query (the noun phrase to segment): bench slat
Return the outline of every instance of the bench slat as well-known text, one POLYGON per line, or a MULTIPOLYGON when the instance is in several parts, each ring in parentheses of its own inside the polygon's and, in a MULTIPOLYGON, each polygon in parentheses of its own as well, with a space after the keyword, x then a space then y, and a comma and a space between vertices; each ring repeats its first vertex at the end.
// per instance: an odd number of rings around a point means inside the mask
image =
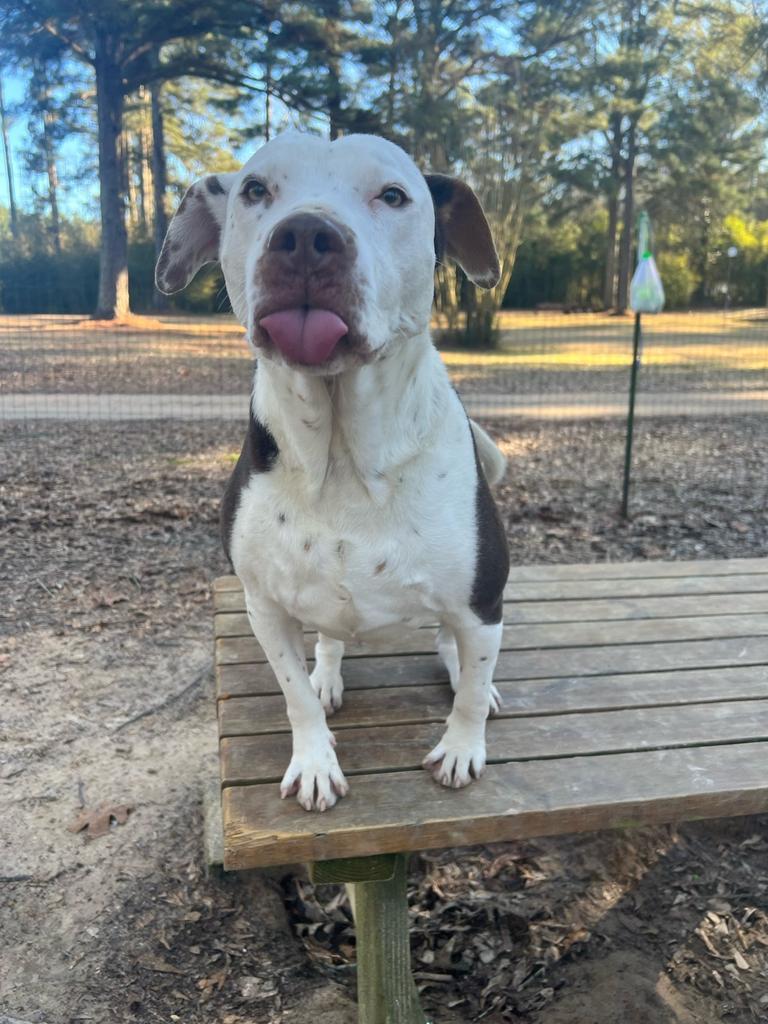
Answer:
POLYGON ((544 581, 582 579, 637 579, 655 577, 673 577, 689 575, 710 576, 737 574, 767 574, 768 566, 764 558, 689 561, 663 561, 657 560, 622 562, 602 562, 582 564, 566 564, 515 566, 512 570, 513 577, 523 581, 544 581))
POLYGON ((349 795, 327 814, 305 813, 294 800, 281 800, 276 785, 226 787, 222 793, 225 828, 225 866, 228 870, 391 852, 419 850, 701 818, 762 813, 768 805, 768 742, 526 762, 489 766, 482 782, 458 791, 443 789, 424 771, 356 777, 349 795))
MULTIPOLYGON (((768 665, 768 638, 757 637, 583 648, 566 648, 544 651, 501 652, 494 677, 495 681, 610 675, 619 667, 630 673, 640 673, 713 667, 768 665)), ((356 689, 441 683, 446 680, 446 672, 437 655, 426 655, 350 658, 343 666, 346 689, 356 689)), ((217 691, 222 700, 237 695, 278 693, 279 688, 271 668, 266 662, 248 664, 226 665, 216 664, 217 691)))
MULTIPOLYGON (((587 622, 734 615, 768 613, 768 591, 756 593, 731 595, 725 603, 721 595, 689 595, 660 598, 605 598, 596 600, 523 602, 505 600, 504 620, 508 625, 587 622)), ((218 612, 215 617, 214 632, 216 637, 252 637, 252 631, 246 613, 236 612, 218 612)))
MULTIPOLYGON (((656 620, 625 620, 594 623, 567 623, 540 625, 504 625, 502 651, 552 650, 569 647, 583 647, 735 637, 755 637, 768 636, 768 614, 671 618, 656 620)), ((345 646, 345 658, 397 654, 427 654, 434 650, 435 643, 434 634, 428 630, 413 629, 400 635, 365 644, 351 643, 345 646)), ((216 642, 218 664, 246 663, 264 661, 264 653, 254 637, 220 637, 216 642)), ((313 634, 306 634, 305 649, 308 656, 313 653, 315 638, 313 634)))
MULTIPOLYGON (((487 750, 489 763, 539 759, 745 741, 768 740, 768 701, 749 701, 635 709, 489 720, 487 727, 487 750)), ((445 723, 439 722, 338 730, 336 751, 346 775, 415 770, 443 735, 445 723)), ((273 782, 281 779, 291 757, 290 733, 275 733, 260 736, 226 737, 221 740, 222 783, 226 784, 273 782)))
MULTIPOLYGON (((667 578, 757 574, 768 575, 768 560, 763 558, 666 561, 658 560, 640 560, 628 562, 607 562, 564 564, 512 565, 510 578, 522 582, 548 582, 566 580, 589 580, 667 578)), ((239 590, 241 585, 236 575, 225 575, 214 580, 214 591, 239 590)))
MULTIPOLYGON (((755 666, 660 673, 646 673, 546 680, 524 680, 517 682, 499 682, 498 687, 504 702, 500 717, 618 709, 643 706, 692 704, 727 700, 768 699, 768 666, 755 666)), ((341 710, 334 715, 330 723, 334 731, 357 726, 389 725, 407 722, 444 721, 451 707, 452 692, 446 680, 439 684, 351 691, 341 710)), ((219 702, 220 734, 224 736, 256 735, 287 731, 289 727, 283 695, 233 698, 219 702)))
MULTIPOLYGON (((618 578, 524 582, 517 577, 514 567, 505 591, 505 601, 526 602, 597 599, 604 598, 634 598, 729 594, 768 593, 768 574, 717 575, 660 577, 629 579, 618 578)), ((236 577, 227 577, 238 584, 223 590, 214 590, 214 605, 217 612, 244 612, 244 595, 236 577)))

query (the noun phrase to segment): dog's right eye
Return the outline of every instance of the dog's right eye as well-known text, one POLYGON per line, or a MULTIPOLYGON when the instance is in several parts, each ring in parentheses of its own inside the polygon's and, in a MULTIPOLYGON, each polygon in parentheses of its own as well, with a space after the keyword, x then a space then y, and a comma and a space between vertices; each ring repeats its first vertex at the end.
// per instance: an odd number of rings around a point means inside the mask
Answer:
POLYGON ((242 197, 251 202, 256 202, 269 196, 269 191, 264 183, 257 179, 249 179, 243 186, 241 193, 242 197))

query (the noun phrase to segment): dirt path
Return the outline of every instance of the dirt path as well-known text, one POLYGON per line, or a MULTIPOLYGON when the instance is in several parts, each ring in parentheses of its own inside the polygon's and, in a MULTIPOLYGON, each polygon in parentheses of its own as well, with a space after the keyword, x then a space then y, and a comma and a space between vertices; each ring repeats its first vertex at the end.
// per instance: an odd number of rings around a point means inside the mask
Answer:
POLYGON ((266 879, 205 880, 202 863, 200 799, 202 782, 217 770, 211 693, 210 638, 202 620, 198 636, 172 651, 126 642, 106 655, 101 638, 63 637, 41 629, 25 637, 31 653, 22 667, 3 676, 6 727, 10 736, 2 771, 2 908, 3 964, 0 1010, 26 1022, 167 1020, 170 1012, 185 1022, 210 1021, 207 1006, 227 986, 226 1005, 254 1004, 270 1014, 280 1008, 287 1022, 343 1021, 343 1015, 305 1011, 307 989, 341 1007, 348 1002, 312 970, 291 938, 280 893, 266 879), (128 821, 97 840, 67 830, 83 809, 106 803, 132 805, 128 821))
MULTIPOLYGON (((124 421, 158 419, 233 419, 242 421, 247 411, 247 396, 243 394, 180 395, 175 393, 121 394, 53 394, 4 394, 0 400, 0 420, 124 421)), ((509 417, 542 420, 562 420, 627 417, 627 398, 625 394, 587 391, 582 393, 560 392, 519 395, 514 396, 480 392, 463 394, 462 398, 469 414, 478 418, 509 417)), ((768 412, 768 390, 735 390, 731 391, 667 392, 640 392, 637 397, 636 415, 640 417, 675 417, 728 416, 768 412)))

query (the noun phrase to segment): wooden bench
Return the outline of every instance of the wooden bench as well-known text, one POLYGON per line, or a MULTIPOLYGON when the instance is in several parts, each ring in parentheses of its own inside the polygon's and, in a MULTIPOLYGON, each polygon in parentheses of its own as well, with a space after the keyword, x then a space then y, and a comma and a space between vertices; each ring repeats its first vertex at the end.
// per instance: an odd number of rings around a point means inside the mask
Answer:
POLYGON ((452 698, 446 675, 434 651, 434 629, 405 633, 398 643, 367 649, 350 645, 344 663, 345 703, 332 722, 341 763, 351 785, 351 794, 326 814, 307 814, 293 800, 280 800, 277 785, 290 758, 291 743, 282 695, 247 622, 239 580, 231 575, 215 581, 216 678, 219 716, 224 869, 308 862, 315 880, 351 883, 358 947, 358 1000, 363 1024, 425 1024, 409 965, 405 854, 409 851, 681 820, 762 813, 768 809, 768 559, 525 567, 513 569, 506 595, 504 640, 495 679, 505 702, 502 714, 488 723, 488 767, 482 780, 459 792, 442 789, 419 764, 440 735, 452 698))

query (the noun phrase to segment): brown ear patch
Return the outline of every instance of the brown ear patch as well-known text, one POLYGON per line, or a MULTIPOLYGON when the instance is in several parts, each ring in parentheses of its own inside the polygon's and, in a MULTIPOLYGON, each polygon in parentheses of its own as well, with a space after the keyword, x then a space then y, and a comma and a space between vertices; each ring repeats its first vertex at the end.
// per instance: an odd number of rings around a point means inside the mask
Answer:
MULTIPOLYGON (((211 175, 194 183, 187 191, 171 221, 156 267, 155 279, 158 290, 166 294, 171 294, 180 291, 190 282, 203 264, 218 260, 222 222, 226 211, 227 191, 219 176, 211 175)), ((235 175, 224 175, 225 180, 235 175)))
POLYGON ((441 174, 426 174, 425 178, 431 193, 435 209, 435 247, 438 260, 445 254, 459 264, 472 282, 483 288, 492 288, 497 284, 500 277, 499 261, 489 226, 477 196, 467 184, 457 178, 441 174))

